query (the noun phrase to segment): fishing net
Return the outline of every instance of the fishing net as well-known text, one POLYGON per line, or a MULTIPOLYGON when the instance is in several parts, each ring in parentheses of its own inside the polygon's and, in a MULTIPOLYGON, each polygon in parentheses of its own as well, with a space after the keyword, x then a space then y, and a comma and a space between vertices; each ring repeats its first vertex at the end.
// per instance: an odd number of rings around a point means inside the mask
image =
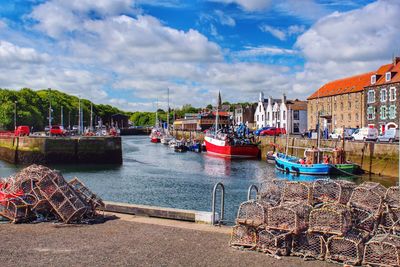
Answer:
POLYGON ((230 245, 230 246, 252 248, 256 246, 257 237, 255 228, 250 226, 242 225, 237 225, 233 227, 231 236, 230 245))
POLYGON ((347 204, 353 191, 356 186, 354 183, 348 181, 342 180, 321 179, 314 181, 312 190, 313 194, 313 199, 315 203, 319 203, 334 202, 343 204, 347 204))
POLYGON ((386 188, 381 185, 377 183, 369 182, 364 182, 364 183, 355 188, 350 198, 349 202, 352 207, 355 207, 370 211, 376 215, 378 215, 381 211, 383 203, 383 199, 386 193, 386 188))
POLYGON ((273 179, 275 180, 270 180, 266 181, 261 184, 260 189, 258 196, 258 200, 262 205, 271 206, 276 206, 280 204, 282 195, 283 189, 285 185, 285 180, 273 179))
POLYGON ((268 211, 268 215, 267 228, 272 229, 278 230, 289 231, 296 234, 308 228, 309 215, 312 208, 311 206, 304 203, 284 203, 279 206, 270 208, 268 211))
POLYGON ((384 200, 387 205, 391 207, 398 208, 400 208, 400 193, 399 186, 392 186, 387 189, 384 200))
POLYGON ((258 232, 257 245, 257 250, 274 255, 286 256, 290 254, 291 244, 291 233, 274 230, 262 230, 258 232))
POLYGON ((320 208, 314 209, 310 212, 309 223, 309 231, 314 232, 318 232, 328 234, 333 234, 342 235, 348 231, 351 227, 352 223, 350 210, 347 206, 340 204, 327 204, 320 208))
POLYGON ((338 262, 342 262, 345 264, 356 265, 360 264, 363 258, 364 244, 365 239, 369 236, 366 232, 356 230, 352 230, 347 233, 343 236, 333 236, 328 239, 327 244, 327 251, 326 258, 331 261, 338 262))
POLYGON ((322 260, 325 258, 326 250, 326 241, 329 236, 318 233, 306 232, 293 236, 292 252, 291 254, 295 256, 299 256, 305 258, 312 258, 322 260))
POLYGON ((390 235, 387 234, 383 235, 376 235, 366 244, 364 254, 363 265, 386 266, 400 266, 400 237, 395 235, 390 235))
POLYGON ((313 204, 312 193, 312 183, 300 182, 295 181, 295 182, 289 181, 291 182, 286 182, 283 191, 282 198, 282 202, 301 202, 312 205, 313 204))
POLYGON ((262 205, 257 202, 253 200, 249 200, 251 201, 244 202, 240 205, 237 216, 236 223, 238 224, 242 224, 257 227, 265 223, 266 223, 267 215, 267 209, 265 209, 262 205))

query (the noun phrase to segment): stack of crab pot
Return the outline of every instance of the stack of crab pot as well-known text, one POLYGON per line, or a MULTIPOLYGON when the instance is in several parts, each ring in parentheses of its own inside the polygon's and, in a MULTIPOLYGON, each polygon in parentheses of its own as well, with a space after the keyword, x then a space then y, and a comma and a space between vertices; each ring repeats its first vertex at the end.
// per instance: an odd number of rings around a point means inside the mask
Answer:
POLYGON ((289 255, 335 262, 352 265, 367 264, 381 266, 400 266, 400 204, 399 187, 391 187, 387 189, 378 183, 367 182, 357 185, 349 181, 339 180, 321 179, 311 183, 276 180, 268 181, 262 184, 256 200, 252 200, 242 203, 239 208, 235 226, 232 231, 231 246, 250 249, 278 256, 285 256, 289 255))

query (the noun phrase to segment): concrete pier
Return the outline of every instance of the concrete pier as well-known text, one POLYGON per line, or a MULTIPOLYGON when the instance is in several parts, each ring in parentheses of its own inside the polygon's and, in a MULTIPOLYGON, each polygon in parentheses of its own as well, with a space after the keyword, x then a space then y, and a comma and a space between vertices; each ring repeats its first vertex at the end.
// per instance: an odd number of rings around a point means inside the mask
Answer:
POLYGON ((122 164, 122 146, 120 137, 14 137, 0 137, 0 159, 14 164, 50 164, 54 163, 71 164, 122 164))

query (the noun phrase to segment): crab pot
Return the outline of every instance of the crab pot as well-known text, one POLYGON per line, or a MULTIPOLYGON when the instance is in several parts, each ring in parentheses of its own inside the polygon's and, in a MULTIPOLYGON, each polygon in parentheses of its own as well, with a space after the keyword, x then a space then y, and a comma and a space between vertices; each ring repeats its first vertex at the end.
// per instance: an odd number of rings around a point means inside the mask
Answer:
POLYGON ((322 203, 331 202, 338 203, 346 205, 347 204, 356 185, 353 183, 348 181, 342 180, 321 179, 314 181, 312 190, 313 194, 313 199, 315 203, 322 203))
POLYGON ((327 244, 327 251, 326 258, 331 261, 337 262, 341 262, 345 264, 354 265, 360 264, 363 259, 364 243, 365 239, 367 238, 368 234, 362 231, 353 230, 342 236, 333 236, 328 239, 327 244))
POLYGON ((397 230, 400 228, 400 221, 399 223, 400 217, 400 208, 391 208, 387 206, 381 216, 380 221, 379 228, 383 228, 385 233, 388 233, 392 231, 397 230))
POLYGON ((59 175, 47 175, 39 181, 37 185, 41 193, 44 197, 50 204, 59 217, 66 223, 70 223, 75 221, 81 218, 86 212, 89 207, 81 199, 71 188, 62 177, 59 177, 59 175))
POLYGON ((370 182, 364 182, 364 183, 355 188, 350 198, 349 202, 351 207, 355 207, 370 211, 376 215, 379 215, 382 209, 383 205, 383 199, 386 193, 386 188, 378 183, 370 182))
POLYGON ((242 203, 239 208, 237 216, 236 223, 239 224, 247 225, 256 227, 260 226, 265 223, 266 223, 267 213, 267 209, 266 209, 260 204, 253 200, 251 200, 242 203))
POLYGON ((257 245, 257 250, 274 255, 285 256, 290 255, 292 237, 291 233, 274 230, 262 230, 258 232, 257 245))
POLYGON ((352 209, 351 207, 352 221, 353 227, 364 230, 370 232, 374 232, 376 229, 379 223, 378 217, 374 215, 371 211, 353 207, 352 209))
POLYGON ((326 234, 333 234, 342 235, 346 233, 350 229, 352 225, 351 214, 350 210, 347 206, 340 204, 327 204, 322 207, 317 209, 313 209, 310 213, 309 224, 309 231, 314 232, 318 232, 326 234))
POLYGON ((294 182, 290 181, 292 182, 286 182, 284 189, 283 188, 282 202, 301 202, 312 205, 313 204, 312 193, 312 185, 311 183, 301 182, 294 182))
POLYGON ((231 240, 230 241, 230 246, 252 248, 256 246, 257 237, 255 228, 250 226, 242 225, 237 225, 232 228, 231 240))
POLYGON ((104 209, 105 205, 101 198, 100 198, 95 194, 77 178, 76 177, 73 179, 68 183, 72 188, 84 201, 85 202, 90 204, 91 208, 92 209, 89 209, 90 213, 94 215, 96 208, 102 207, 104 209))
POLYGON ((308 225, 310 211, 313 210, 311 206, 304 203, 284 203, 279 206, 270 208, 268 211, 268 217, 266 228, 285 231, 289 231, 295 234, 297 234, 307 229, 308 225))
POLYGON ((10 220, 11 222, 16 223, 29 221, 34 218, 34 215, 32 214, 28 204, 20 198, 13 198, 8 200, 0 202, 0 216, 2 216, 10 220))
POLYGON ((399 186, 392 186, 387 189, 384 200, 386 205, 387 205, 390 207, 396 208, 400 208, 400 193, 399 186))
POLYGON ((306 258, 310 257, 315 259, 322 260, 325 258, 326 250, 326 241, 328 236, 319 233, 305 232, 298 235, 294 235, 293 237, 292 250, 291 255, 298 256, 306 258))
POLYGON ((400 236, 395 235, 384 234, 386 235, 377 235, 372 238, 365 246, 363 265, 384 266, 400 266, 400 236))
POLYGON ((280 204, 282 195, 283 189, 285 185, 285 181, 280 179, 274 179, 262 183, 260 187, 260 191, 258 197, 258 199, 261 204, 266 203, 268 204, 266 205, 276 206, 280 204))

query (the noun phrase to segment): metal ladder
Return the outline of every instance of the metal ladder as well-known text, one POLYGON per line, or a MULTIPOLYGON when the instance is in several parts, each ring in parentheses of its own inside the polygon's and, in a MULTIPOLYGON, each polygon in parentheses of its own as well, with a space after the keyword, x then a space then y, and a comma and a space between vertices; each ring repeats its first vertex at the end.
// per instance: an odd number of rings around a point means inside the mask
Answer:
POLYGON ((213 189, 212 198, 212 225, 216 225, 220 226, 223 222, 224 218, 224 211, 225 193, 225 189, 224 185, 220 182, 216 183, 213 189), (217 191, 220 186, 221 190, 221 210, 220 215, 218 219, 218 222, 216 222, 216 198, 217 191))

